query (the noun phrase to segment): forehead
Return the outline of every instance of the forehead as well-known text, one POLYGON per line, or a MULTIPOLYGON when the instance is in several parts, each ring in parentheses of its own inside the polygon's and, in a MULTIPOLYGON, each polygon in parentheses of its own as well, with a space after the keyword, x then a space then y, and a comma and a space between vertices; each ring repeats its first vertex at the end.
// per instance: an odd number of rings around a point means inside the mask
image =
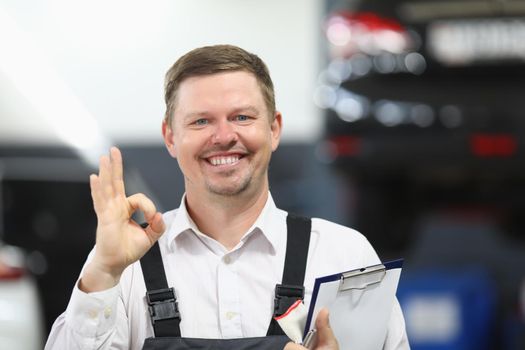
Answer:
POLYGON ((175 112, 184 112, 189 109, 202 108, 224 108, 227 106, 234 108, 240 105, 252 105, 257 108, 266 109, 261 88, 255 76, 251 73, 244 71, 234 71, 230 72, 218 73, 208 75, 198 76, 188 78, 181 82, 176 97, 175 112))

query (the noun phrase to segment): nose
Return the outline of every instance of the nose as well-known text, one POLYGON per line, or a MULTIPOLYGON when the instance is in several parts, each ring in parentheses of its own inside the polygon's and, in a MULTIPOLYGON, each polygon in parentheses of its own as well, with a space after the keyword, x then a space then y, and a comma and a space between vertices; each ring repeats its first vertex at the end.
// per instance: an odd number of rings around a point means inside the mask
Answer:
POLYGON ((237 142, 237 134, 235 129, 229 120, 224 120, 217 123, 213 134, 212 139, 213 144, 218 145, 228 145, 237 142))

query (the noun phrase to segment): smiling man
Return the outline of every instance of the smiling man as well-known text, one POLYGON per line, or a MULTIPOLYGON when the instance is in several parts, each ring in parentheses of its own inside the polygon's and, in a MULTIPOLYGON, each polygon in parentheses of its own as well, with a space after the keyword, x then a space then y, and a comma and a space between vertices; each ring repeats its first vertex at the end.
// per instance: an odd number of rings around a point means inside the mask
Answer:
MULTIPOLYGON (((278 148, 283 118, 275 107, 274 90, 267 68, 260 58, 235 46, 219 45, 196 49, 181 57, 167 73, 165 86, 166 112, 162 127, 163 138, 170 155, 177 160, 185 179, 185 194, 178 209, 161 214, 146 196, 137 194, 126 197, 122 173, 122 158, 118 149, 112 148, 109 156, 101 157, 99 174, 90 177, 94 207, 98 220, 96 246, 85 264, 66 311, 55 322, 45 349, 305 349, 300 345, 291 343, 273 318, 283 314, 298 298, 309 304, 315 277, 378 263, 379 259, 367 240, 356 231, 321 219, 310 219, 289 215, 276 207, 269 192, 268 168, 272 152, 278 148), (139 225, 130 218, 135 210, 143 211, 148 225, 139 225)), ((408 349, 403 317, 397 302, 393 307, 383 349, 408 349)), ((327 312, 321 312, 317 320, 318 337, 317 349, 339 349, 329 325, 327 312)))

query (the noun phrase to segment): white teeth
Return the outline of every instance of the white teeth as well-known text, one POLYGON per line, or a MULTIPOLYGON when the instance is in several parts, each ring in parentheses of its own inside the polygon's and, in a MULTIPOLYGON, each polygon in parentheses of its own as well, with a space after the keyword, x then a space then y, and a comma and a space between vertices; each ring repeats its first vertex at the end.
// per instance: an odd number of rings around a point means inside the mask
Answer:
POLYGON ((238 156, 231 156, 229 157, 218 157, 210 158, 209 160, 211 164, 215 166, 218 165, 222 165, 231 164, 236 162, 240 159, 239 158, 238 156))

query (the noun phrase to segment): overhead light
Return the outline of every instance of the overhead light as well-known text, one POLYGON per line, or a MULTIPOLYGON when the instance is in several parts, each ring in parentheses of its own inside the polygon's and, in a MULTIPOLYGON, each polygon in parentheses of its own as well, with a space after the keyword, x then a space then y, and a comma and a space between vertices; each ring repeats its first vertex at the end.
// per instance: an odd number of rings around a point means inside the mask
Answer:
POLYGON ((417 104, 412 106, 410 110, 410 117, 413 123, 420 127, 427 127, 431 126, 435 118, 433 109, 429 106, 425 104, 417 104))
POLYGON ((456 128, 461 125, 463 121, 463 117, 462 112, 458 106, 452 105, 446 105, 441 108, 439 112, 439 117, 444 126, 448 128, 456 128))
POLYGON ((393 73, 396 69, 396 65, 397 65, 395 57, 390 53, 386 53, 386 52, 381 54, 374 57, 373 60, 373 64, 376 71, 380 73, 385 74, 393 73))
POLYGON ((356 76, 356 77, 360 77, 364 76, 369 73, 373 66, 372 61, 368 56, 360 53, 356 53, 358 54, 354 54, 350 59, 350 62, 352 74, 356 76))
POLYGON ((377 120, 386 126, 391 127, 396 126, 404 122, 406 112, 401 103, 385 100, 380 100, 375 103, 374 110, 375 115, 377 120))
POLYGON ((324 109, 329 108, 334 108, 337 98, 336 90, 334 87, 327 85, 321 85, 316 88, 314 95, 314 103, 319 107, 324 109))
POLYGON ((328 66, 328 71, 330 75, 333 79, 338 81, 339 83, 348 79, 352 72, 352 67, 348 60, 344 59, 335 59, 330 62, 328 66))
POLYGON ((354 122, 364 117, 365 109, 362 102, 359 100, 350 96, 342 98, 338 100, 335 106, 335 110, 340 118, 345 121, 350 122, 354 122))
POLYGON ((370 103, 367 97, 359 95, 341 88, 337 90, 337 100, 333 108, 339 117, 341 119, 347 122, 355 122, 359 120, 364 118, 369 112, 369 107, 370 103))
POLYGON ((420 54, 416 52, 411 52, 406 55, 404 61, 405 66, 408 71, 416 75, 420 75, 421 74, 426 70, 427 66, 425 58, 420 54))

